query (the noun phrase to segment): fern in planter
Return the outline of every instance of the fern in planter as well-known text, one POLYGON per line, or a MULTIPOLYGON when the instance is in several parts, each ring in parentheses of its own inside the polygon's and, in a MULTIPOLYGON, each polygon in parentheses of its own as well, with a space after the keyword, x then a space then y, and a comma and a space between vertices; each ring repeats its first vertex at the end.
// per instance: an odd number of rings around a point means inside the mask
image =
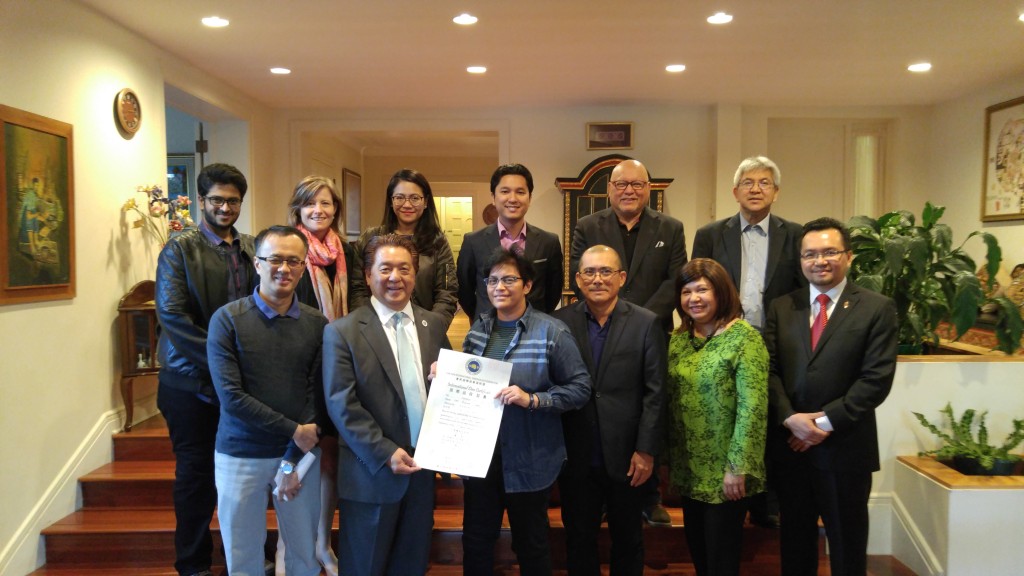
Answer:
POLYGON ((958 420, 955 416, 950 402, 939 412, 949 421, 951 434, 945 432, 931 423, 920 413, 912 412, 920 424, 944 442, 940 448, 919 453, 922 455, 931 455, 941 460, 963 457, 976 460, 985 470, 992 470, 997 460, 1016 461, 1018 457, 1009 453, 1024 440, 1024 419, 1013 419, 1013 430, 999 447, 989 444, 988 432, 986 424, 987 412, 981 412, 978 419, 978 431, 976 439, 972 431, 976 410, 972 409, 965 410, 958 420))
POLYGON ((1002 257, 997 239, 989 233, 976 231, 969 234, 962 244, 954 248, 952 244, 952 231, 948 225, 939 222, 945 210, 944 206, 935 206, 928 202, 923 210, 921 223, 917 225, 914 213, 904 210, 889 212, 876 220, 866 216, 856 216, 847 223, 851 233, 851 247, 854 257, 849 274, 858 285, 893 298, 897 308, 900 344, 919 352, 925 341, 937 346, 939 338, 935 331, 941 322, 948 321, 953 325, 958 338, 974 325, 983 303, 996 304, 997 320, 995 330, 998 342, 997 349, 1012 355, 1019 347, 1024 323, 1017 307, 1007 297, 987 298, 976 272, 976 263, 962 248, 967 241, 976 236, 986 244, 986 267, 989 279, 987 289, 993 285, 1002 257))

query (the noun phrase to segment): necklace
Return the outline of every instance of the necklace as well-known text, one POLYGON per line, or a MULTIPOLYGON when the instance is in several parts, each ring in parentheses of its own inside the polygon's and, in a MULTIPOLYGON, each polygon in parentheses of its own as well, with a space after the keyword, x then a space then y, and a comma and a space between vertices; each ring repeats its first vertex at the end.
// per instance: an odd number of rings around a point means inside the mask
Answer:
POLYGON ((720 325, 716 324, 715 328, 710 335, 703 339, 698 342, 695 331, 691 330, 690 337, 691 335, 690 343, 692 347, 695 351, 699 351, 705 347, 715 335, 717 335, 720 329, 720 325))

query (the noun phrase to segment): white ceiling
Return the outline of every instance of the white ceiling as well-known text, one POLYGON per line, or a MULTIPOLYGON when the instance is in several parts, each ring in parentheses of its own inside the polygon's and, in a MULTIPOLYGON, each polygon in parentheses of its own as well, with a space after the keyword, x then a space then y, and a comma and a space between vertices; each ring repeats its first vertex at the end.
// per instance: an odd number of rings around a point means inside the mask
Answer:
POLYGON ((732 102, 753 105, 883 105, 926 104, 951 99, 980 86, 1024 71, 1024 0, 635 0, 513 0, 80 0, 124 26, 273 108, 443 108, 732 102), (720 9, 734 14, 734 22, 724 26, 710 26, 704 19, 720 9), (211 29, 200 25, 200 17, 214 14, 231 20, 229 28, 211 29), (481 18, 473 27, 456 26, 450 19, 465 10, 481 18), (910 74, 905 66, 922 59, 933 62, 933 71, 925 75, 910 74), (663 71, 666 64, 685 63, 688 70, 676 76, 663 71), (483 76, 469 75, 465 67, 482 63, 490 70, 483 76), (270 75, 270 66, 290 67, 293 73, 285 78, 270 75))
POLYGON ((993 82, 1024 73, 1024 0, 572 0, 79 0, 158 45, 272 108, 391 109, 455 109, 500 107, 734 103, 783 106, 922 105, 949 100, 993 82), (704 19, 720 9, 732 13, 736 20, 725 26, 710 26, 704 19), (200 17, 218 15, 232 21, 228 28, 212 29, 200 25, 200 17), (481 18, 473 27, 456 26, 450 19, 465 10, 481 18), (934 70, 924 75, 907 73, 909 63, 930 60, 934 70), (679 75, 664 72, 665 65, 682 62, 688 69, 679 75), (471 64, 488 66, 486 75, 469 75, 464 69, 471 64), (270 75, 271 65, 291 68, 290 76, 270 75))

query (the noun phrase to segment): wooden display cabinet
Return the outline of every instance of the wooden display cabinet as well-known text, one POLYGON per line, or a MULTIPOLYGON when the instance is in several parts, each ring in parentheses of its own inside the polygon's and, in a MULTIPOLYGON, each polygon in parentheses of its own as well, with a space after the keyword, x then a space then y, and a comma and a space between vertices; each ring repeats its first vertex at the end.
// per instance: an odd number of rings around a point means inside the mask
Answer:
POLYGON ((120 386, 126 414, 124 428, 124 432, 130 432, 133 424, 133 386, 136 378, 157 375, 159 368, 156 348, 158 336, 157 330, 158 326, 155 313, 155 281, 145 280, 135 285, 121 299, 118 306, 118 319, 120 338, 121 371, 120 386))

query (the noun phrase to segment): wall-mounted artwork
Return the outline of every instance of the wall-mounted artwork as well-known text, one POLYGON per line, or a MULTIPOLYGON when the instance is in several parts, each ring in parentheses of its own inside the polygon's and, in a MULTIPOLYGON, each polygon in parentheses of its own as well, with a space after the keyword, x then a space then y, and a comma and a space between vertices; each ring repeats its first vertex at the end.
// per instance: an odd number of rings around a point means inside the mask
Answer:
POLYGON ((3 244, 0 254, 0 304, 8 304, 67 299, 75 297, 73 138, 72 125, 0 104, 0 123, 3 127, 0 139, 0 234, 3 244))
POLYGON ((991 106, 986 109, 985 142, 985 166, 983 182, 982 209, 982 221, 986 222, 1024 219, 1024 96, 1016 99, 991 106))
POLYGON ((587 150, 602 150, 633 149, 633 122, 600 122, 600 123, 586 123, 587 150))

